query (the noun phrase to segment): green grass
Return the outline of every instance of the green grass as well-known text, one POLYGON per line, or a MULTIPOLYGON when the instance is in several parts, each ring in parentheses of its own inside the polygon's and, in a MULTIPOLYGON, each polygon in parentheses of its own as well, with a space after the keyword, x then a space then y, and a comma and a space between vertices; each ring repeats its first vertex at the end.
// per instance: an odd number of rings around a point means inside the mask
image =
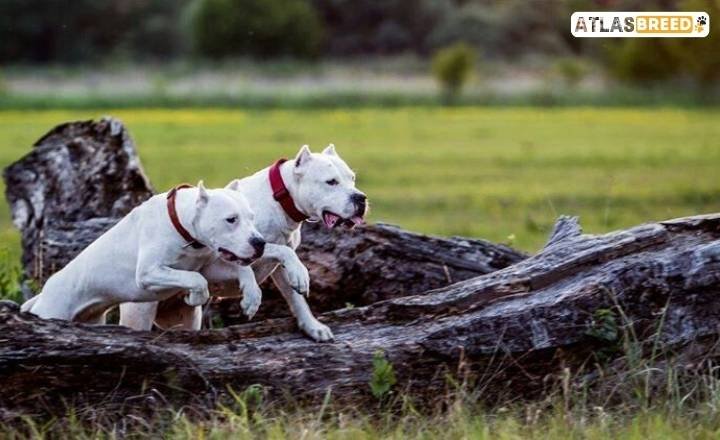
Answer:
MULTIPOLYGON (((316 151, 331 141, 358 173, 358 186, 368 193, 372 204, 371 221, 391 222, 412 230, 442 235, 465 235, 509 243, 531 252, 541 246, 557 214, 579 214, 586 231, 597 233, 659 219, 717 211, 720 207, 720 111, 667 109, 400 108, 396 109, 321 110, 127 109, 112 111, 0 111, 0 166, 5 166, 25 154, 32 143, 56 123, 111 114, 124 120, 136 142, 146 171, 157 190, 164 190, 179 182, 203 180, 216 187, 271 163, 275 158, 294 154, 300 144, 309 143, 316 151)), ((0 238, 15 250, 19 241, 10 223, 7 205, 0 205, 0 238)))
POLYGON ((567 439, 621 439, 636 440, 659 439, 668 440, 717 439, 720 434, 717 416, 706 410, 702 418, 670 413, 646 412, 627 417, 618 417, 602 408, 596 408, 583 417, 552 410, 546 412, 531 405, 524 410, 501 411, 492 413, 466 411, 461 408, 455 408, 442 415, 428 417, 418 413, 369 415, 356 413, 352 410, 322 415, 312 411, 268 414, 229 408, 219 411, 208 419, 199 420, 182 413, 176 413, 160 422, 137 423, 129 433, 117 425, 113 428, 104 428, 97 425, 83 425, 70 418, 43 424, 27 419, 23 422, 3 430, 6 438, 30 438, 117 439, 126 438, 201 439, 338 439, 434 439, 515 440, 538 439, 556 440, 567 439))
MULTIPOLYGON (((232 397, 212 409, 155 407, 152 414, 137 412, 130 416, 118 417, 117 409, 90 407, 74 408, 62 416, 48 420, 30 417, 15 418, 12 423, 0 426, 0 435, 4 438, 55 438, 94 439, 100 438, 229 439, 261 438, 276 439, 470 439, 634 439, 717 439, 720 435, 720 384, 712 368, 695 369, 689 384, 681 379, 689 373, 684 367, 674 369, 665 364, 659 368, 647 368, 651 363, 642 361, 620 372, 611 365, 604 373, 606 391, 613 387, 611 394, 623 394, 623 402, 608 405, 607 394, 591 393, 581 375, 574 377, 567 371, 549 379, 553 383, 542 400, 525 401, 522 395, 511 396, 510 400, 484 401, 481 388, 471 382, 460 383, 449 380, 445 392, 436 397, 437 404, 430 407, 400 393, 359 408, 334 404, 334 396, 329 392, 320 407, 309 408, 293 401, 282 403, 268 401, 262 388, 254 384, 241 392, 231 392, 232 397), (658 387, 648 395, 646 381, 658 387)), ((131 408, 124 408, 124 414, 132 413, 131 408)))

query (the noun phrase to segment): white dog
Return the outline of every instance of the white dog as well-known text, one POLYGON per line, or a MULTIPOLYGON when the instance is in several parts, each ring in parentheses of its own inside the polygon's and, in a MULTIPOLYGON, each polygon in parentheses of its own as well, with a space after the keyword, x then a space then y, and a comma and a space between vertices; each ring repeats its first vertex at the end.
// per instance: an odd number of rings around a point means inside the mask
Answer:
MULTIPOLYGON (((353 226, 362 222, 366 211, 366 196, 355 188, 355 175, 343 160, 337 155, 334 146, 330 144, 321 154, 311 153, 307 146, 303 146, 293 161, 279 161, 275 164, 241 180, 235 180, 225 187, 243 194, 251 204, 256 214, 255 225, 267 241, 264 256, 252 265, 257 282, 261 282, 269 276, 283 295, 296 319, 300 329, 316 341, 326 341, 334 339, 331 330, 314 317, 303 295, 309 294, 309 276, 307 270, 294 252, 301 240, 300 227, 304 220, 322 220, 330 229, 340 225, 353 226)), ((201 325, 201 306, 191 311, 180 302, 177 306, 159 310, 156 303, 129 303, 121 305, 121 324, 137 329, 150 329, 154 321, 164 327, 199 329, 201 325)), ((261 289, 252 283, 245 283, 239 289, 226 289, 217 296, 238 296, 242 290, 243 298, 241 305, 245 314, 250 318, 256 313, 261 301, 261 289)), ((210 282, 233 280, 233 272, 226 262, 218 261, 205 272, 210 282)))
POLYGON ((242 194, 225 189, 205 190, 201 181, 196 189, 185 185, 164 194, 156 195, 134 209, 118 223, 92 243, 66 266, 47 280, 40 294, 23 304, 22 309, 44 318, 56 318, 83 322, 104 323, 106 310, 117 304, 130 301, 144 302, 161 300, 181 292, 186 293, 185 302, 191 306, 200 306, 209 300, 208 281, 198 272, 218 258, 226 261, 242 284, 246 283, 255 284, 253 271, 248 265, 262 255, 265 241, 254 226, 254 214, 242 194))

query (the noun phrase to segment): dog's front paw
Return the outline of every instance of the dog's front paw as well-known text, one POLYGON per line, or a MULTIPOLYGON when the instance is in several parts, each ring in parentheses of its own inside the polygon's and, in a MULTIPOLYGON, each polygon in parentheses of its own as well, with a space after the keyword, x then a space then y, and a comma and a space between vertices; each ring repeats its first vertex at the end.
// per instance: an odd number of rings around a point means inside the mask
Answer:
POLYGON ((184 300, 186 304, 192 307, 201 306, 205 305, 209 300, 209 291, 207 287, 201 289, 195 289, 191 290, 189 294, 185 296, 184 300))
POLYGON ((308 269, 299 261, 297 263, 285 268, 289 284, 297 293, 307 297, 309 296, 310 284, 310 278, 308 269))
POLYGON ((258 310, 261 303, 262 296, 262 292, 260 288, 256 284, 252 286, 245 286, 243 289, 243 298, 241 302, 241 307, 244 314, 249 318, 247 319, 252 319, 258 310))
POLYGON ((334 340, 333 334, 329 327, 323 324, 315 319, 314 320, 299 323, 299 326, 302 331, 317 342, 325 342, 334 340))

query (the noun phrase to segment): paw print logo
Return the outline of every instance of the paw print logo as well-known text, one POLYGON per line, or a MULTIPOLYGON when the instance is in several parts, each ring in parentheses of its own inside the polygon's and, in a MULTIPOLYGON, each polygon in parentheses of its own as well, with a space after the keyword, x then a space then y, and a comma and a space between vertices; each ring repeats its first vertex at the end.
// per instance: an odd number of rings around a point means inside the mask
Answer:
POLYGON ((699 33, 703 31, 704 25, 708 24, 707 23, 707 18, 704 16, 700 16, 696 18, 695 31, 699 33))

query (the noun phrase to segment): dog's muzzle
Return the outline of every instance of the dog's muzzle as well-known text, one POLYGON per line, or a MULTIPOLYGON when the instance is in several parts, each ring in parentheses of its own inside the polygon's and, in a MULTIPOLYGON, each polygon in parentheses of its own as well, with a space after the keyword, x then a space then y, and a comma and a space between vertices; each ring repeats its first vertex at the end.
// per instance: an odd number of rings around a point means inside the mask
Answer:
POLYGON ((365 214, 367 209, 367 195, 360 193, 355 193, 350 196, 350 200, 355 207, 355 215, 362 218, 365 214))
POLYGON ((256 259, 260 258, 264 253, 266 242, 265 240, 259 237, 252 237, 249 241, 250 245, 252 246, 255 251, 253 258, 256 259))
POLYGON ((223 260, 227 261, 227 262, 239 264, 245 266, 250 264, 258 258, 254 256, 250 258, 246 258, 240 257, 236 254, 231 251, 221 247, 217 250, 223 260))

